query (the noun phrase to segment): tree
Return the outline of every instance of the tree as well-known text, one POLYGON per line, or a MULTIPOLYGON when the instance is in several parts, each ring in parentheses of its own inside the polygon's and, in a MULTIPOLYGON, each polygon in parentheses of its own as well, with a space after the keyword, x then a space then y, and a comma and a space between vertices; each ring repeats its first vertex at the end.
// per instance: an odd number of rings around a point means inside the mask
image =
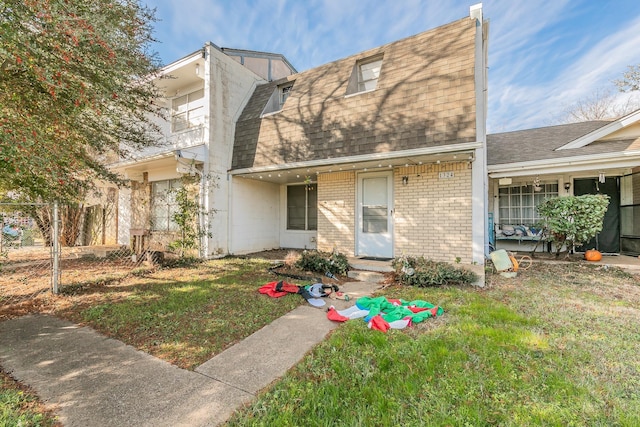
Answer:
POLYGON ((580 99, 570 106, 565 108, 561 115, 560 123, 571 123, 600 120, 609 120, 618 118, 626 115, 640 108, 640 103, 637 98, 630 96, 622 99, 614 90, 598 89, 592 94, 580 99))
POLYGON ((559 257, 561 250, 566 247, 567 253, 575 246, 579 246, 586 243, 603 229, 603 220, 609 204, 609 196, 598 194, 596 195, 569 196, 547 199, 536 208, 541 215, 545 233, 556 246, 556 257, 559 257))
POLYGON ((633 66, 628 66, 626 71, 623 75, 622 79, 613 81, 617 87, 620 91, 625 92, 636 91, 640 90, 640 64, 633 66))
POLYGON ((121 179, 108 168, 107 164, 120 156, 127 157, 128 151, 152 144, 156 139, 155 126, 149 119, 160 110, 154 102, 158 94, 150 78, 158 69, 158 59, 147 50, 153 40, 151 32, 154 12, 133 0, 4 0, 0 5, 0 158, 0 189, 17 193, 30 200, 49 201, 55 200, 79 203, 84 195, 100 180, 122 184, 121 179))

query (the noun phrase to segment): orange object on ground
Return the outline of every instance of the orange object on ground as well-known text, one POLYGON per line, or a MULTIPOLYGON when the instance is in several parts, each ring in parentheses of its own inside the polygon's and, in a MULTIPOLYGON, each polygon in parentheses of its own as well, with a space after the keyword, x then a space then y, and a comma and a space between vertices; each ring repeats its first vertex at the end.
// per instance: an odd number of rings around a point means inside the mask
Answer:
POLYGON ((597 250, 593 249, 591 249, 586 251, 584 256, 587 261, 592 261, 596 262, 601 260, 602 258, 602 253, 597 250))

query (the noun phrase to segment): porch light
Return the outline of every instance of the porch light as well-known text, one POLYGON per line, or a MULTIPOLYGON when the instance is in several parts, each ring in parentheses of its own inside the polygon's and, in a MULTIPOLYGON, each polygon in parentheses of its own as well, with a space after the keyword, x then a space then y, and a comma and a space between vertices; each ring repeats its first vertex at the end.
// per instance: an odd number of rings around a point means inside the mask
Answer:
POLYGON ((542 188, 540 185, 540 181, 539 176, 536 176, 535 180, 534 178, 534 190, 535 192, 539 192, 543 189, 542 188))
POLYGON ((570 182, 566 182, 564 185, 564 189, 568 192, 571 186, 571 183, 570 182))
POLYGON ((408 185, 408 181, 409 177, 405 175, 405 176, 402 177, 402 185, 404 186, 408 185))
POLYGON ((606 172, 599 172, 599 181, 600 183, 604 183, 606 182, 605 173, 606 172))

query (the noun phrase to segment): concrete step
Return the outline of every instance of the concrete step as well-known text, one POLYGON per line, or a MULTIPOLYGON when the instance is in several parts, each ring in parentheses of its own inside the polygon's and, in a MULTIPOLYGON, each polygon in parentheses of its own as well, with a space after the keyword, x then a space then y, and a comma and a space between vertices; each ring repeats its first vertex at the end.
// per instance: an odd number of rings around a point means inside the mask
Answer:
POLYGON ((352 270, 358 270, 380 272, 390 272, 394 271, 391 265, 391 261, 366 260, 358 258, 349 258, 349 264, 352 270))
POLYGON ((385 277, 382 273, 375 271, 354 270, 350 270, 347 274, 349 278, 355 279, 356 280, 374 283, 380 282, 385 277))

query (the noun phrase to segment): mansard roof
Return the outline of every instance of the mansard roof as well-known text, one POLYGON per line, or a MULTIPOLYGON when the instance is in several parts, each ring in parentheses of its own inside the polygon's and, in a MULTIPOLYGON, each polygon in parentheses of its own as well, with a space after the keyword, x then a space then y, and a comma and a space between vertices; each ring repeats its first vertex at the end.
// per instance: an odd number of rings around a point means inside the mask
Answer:
POLYGON ((476 19, 465 18, 455 22, 275 81, 258 86, 237 121, 233 153, 232 170, 335 158, 400 151, 426 147, 448 146, 476 141, 475 43, 476 31, 476 19), (381 58, 383 62, 375 90, 351 94, 350 80, 360 64, 370 58, 381 58), (293 86, 281 110, 265 115, 265 107, 280 86, 293 82, 293 86))

